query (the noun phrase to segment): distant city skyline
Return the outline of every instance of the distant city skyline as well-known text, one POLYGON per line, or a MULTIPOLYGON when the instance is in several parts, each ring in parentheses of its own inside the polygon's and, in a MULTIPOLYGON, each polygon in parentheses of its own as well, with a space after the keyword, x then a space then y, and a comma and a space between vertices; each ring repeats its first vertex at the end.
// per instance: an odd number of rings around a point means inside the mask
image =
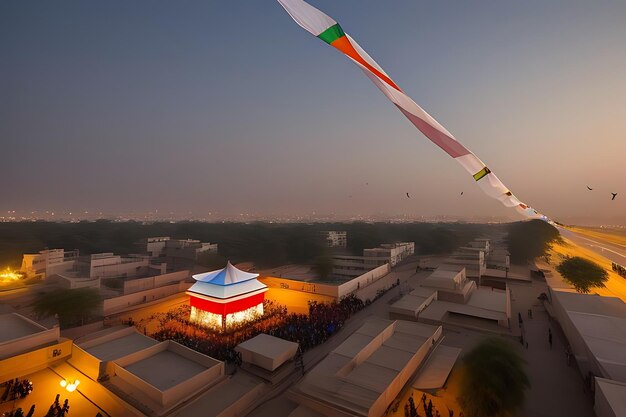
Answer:
MULTIPOLYGON (((236 217, 244 214, 262 218, 332 215, 341 220, 362 217, 399 218, 522 219, 484 195, 459 167, 411 126, 349 61, 299 29, 276 2, 189 2, 184 5, 162 2, 36 3, 26 1, 0 3, 0 145, 2 150, 0 216, 64 213, 104 213, 108 217, 173 213, 182 218, 236 217)), ((344 29, 354 36, 406 92, 499 174, 517 196, 554 219, 588 219, 588 223, 626 223, 626 163, 626 93, 625 2, 545 2, 456 4, 400 1, 389 4, 371 2, 316 0, 311 3, 340 20, 344 29), (619 192, 614 202, 609 193, 619 192)))

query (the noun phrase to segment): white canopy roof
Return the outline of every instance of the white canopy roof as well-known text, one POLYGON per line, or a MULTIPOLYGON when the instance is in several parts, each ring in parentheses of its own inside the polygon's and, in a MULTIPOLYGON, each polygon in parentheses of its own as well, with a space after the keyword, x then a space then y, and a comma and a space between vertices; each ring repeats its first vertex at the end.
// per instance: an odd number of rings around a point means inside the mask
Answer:
POLYGON ((257 291, 266 290, 267 286, 256 279, 241 282, 236 285, 216 285, 200 281, 195 283, 189 288, 188 292, 194 293, 210 297, 221 299, 226 299, 250 293, 257 291))
POLYGON ((240 270, 235 267, 228 261, 226 267, 222 269, 195 275, 192 276, 196 281, 218 285, 222 285, 222 286, 235 284, 253 279, 259 276, 259 274, 245 272, 240 270))

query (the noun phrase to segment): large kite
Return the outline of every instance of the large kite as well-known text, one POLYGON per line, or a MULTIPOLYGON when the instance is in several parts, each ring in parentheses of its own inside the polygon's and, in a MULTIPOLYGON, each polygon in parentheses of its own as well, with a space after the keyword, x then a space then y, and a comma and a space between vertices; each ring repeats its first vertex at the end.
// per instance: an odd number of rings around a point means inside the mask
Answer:
POLYGON ((402 91, 398 86, 372 58, 347 34, 343 30, 337 22, 324 13, 302 0, 277 0, 298 25, 346 55, 363 70, 365 74, 406 117, 430 140, 458 162, 467 172, 471 174, 482 190, 489 196, 498 200, 507 207, 513 207, 521 214, 527 217, 548 220, 545 216, 516 198, 511 192, 499 179, 480 159, 464 146, 449 132, 402 91))

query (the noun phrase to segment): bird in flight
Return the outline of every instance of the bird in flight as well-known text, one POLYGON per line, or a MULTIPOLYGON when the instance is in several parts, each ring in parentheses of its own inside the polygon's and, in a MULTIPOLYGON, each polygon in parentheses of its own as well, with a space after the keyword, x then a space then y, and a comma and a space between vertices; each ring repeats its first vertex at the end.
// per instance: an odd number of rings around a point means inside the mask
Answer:
POLYGON ((410 194, 407 192, 406 195, 408 198, 411 198, 410 194))
POLYGON ((461 195, 465 194, 464 193, 463 190, 460 194, 461 195))
POLYGON ((588 191, 589 190, 593 190, 591 187, 587 186, 588 191))
POLYGON ((611 193, 612 195, 612 199, 610 200, 615 200, 615 199, 617 195, 617 193, 611 193))

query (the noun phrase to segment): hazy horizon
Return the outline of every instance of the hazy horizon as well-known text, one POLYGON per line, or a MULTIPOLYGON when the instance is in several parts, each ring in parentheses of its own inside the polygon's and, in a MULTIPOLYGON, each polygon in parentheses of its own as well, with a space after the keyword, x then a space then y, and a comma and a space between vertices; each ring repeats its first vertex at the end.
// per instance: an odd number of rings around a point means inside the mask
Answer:
MULTIPOLYGON (((275 1, 165 3, 161 2, 41 3, 24 1, 0 3, 0 142, 3 155, 0 173, 4 181, 0 212, 44 212, 165 213, 288 214, 334 213, 338 216, 372 215, 522 218, 483 194, 464 170, 413 127, 347 59, 300 29, 275 1)), ((545 2, 456 4, 452 2, 372 2, 316 0, 311 3, 336 18, 408 94, 478 156, 523 200, 554 219, 587 218, 591 223, 623 219, 626 212, 626 127, 626 83, 623 76, 626 72, 626 2, 545 2), (619 192, 614 202, 609 193, 619 192)))

